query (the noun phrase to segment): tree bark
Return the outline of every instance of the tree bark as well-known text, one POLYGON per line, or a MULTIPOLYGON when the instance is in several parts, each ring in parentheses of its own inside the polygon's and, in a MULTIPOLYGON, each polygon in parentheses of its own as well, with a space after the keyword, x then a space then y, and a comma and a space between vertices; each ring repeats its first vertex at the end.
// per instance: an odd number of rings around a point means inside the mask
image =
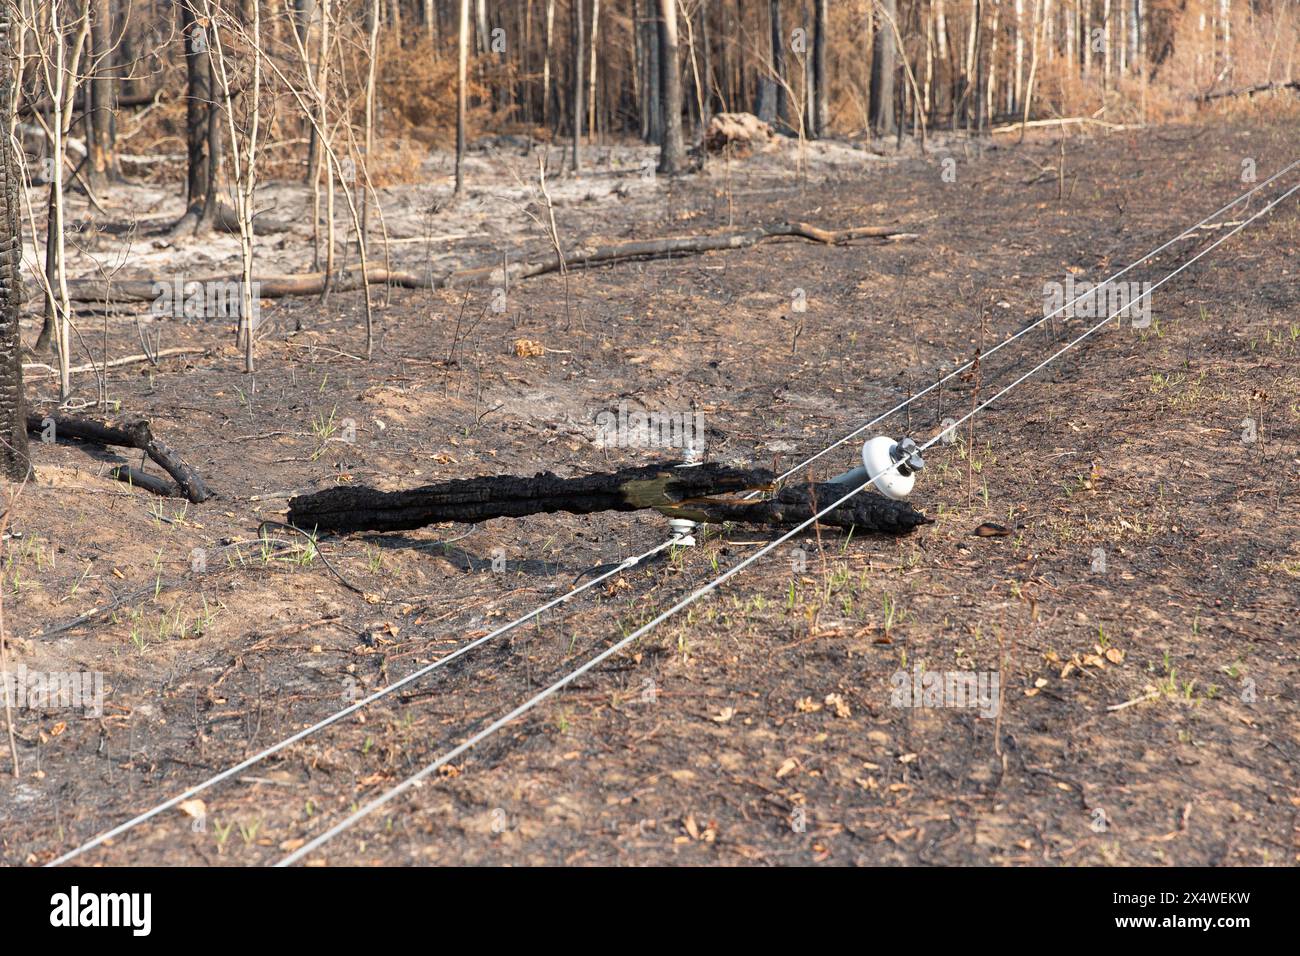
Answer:
POLYGON ((575 174, 581 170, 581 142, 584 106, 583 59, 584 29, 582 0, 572 0, 571 20, 572 38, 572 88, 571 92, 572 134, 572 167, 575 174))
POLYGON ((466 127, 468 45, 469 19, 469 0, 460 0, 458 46, 457 116, 455 171, 455 194, 460 195, 463 190, 463 162, 465 149, 466 127))
POLYGON ((682 172, 684 167, 684 150, 682 126, 682 89, 678 50, 677 0, 658 0, 663 26, 660 34, 662 41, 660 56, 663 79, 662 85, 663 123, 664 134, 659 163, 659 171, 669 175, 676 175, 682 172))
POLYGON ((186 114, 187 176, 187 204, 195 213, 208 194, 208 173, 207 150, 208 114, 212 100, 209 78, 205 35, 189 0, 183 0, 178 5, 183 40, 187 82, 186 114))
POLYGON ((658 13, 657 0, 645 0, 646 6, 642 47, 644 66, 643 71, 645 91, 642 104, 645 132, 643 139, 647 142, 659 145, 663 144, 662 71, 660 67, 663 23, 658 13))
POLYGON ((92 191, 99 191, 106 187, 109 181, 118 179, 120 174, 115 152, 115 88, 117 82, 112 64, 116 54, 112 46, 112 0, 93 0, 91 10, 91 62, 92 74, 88 81, 87 100, 91 106, 87 113, 87 178, 92 191))
POLYGON ((770 22, 772 71, 774 75, 776 106, 775 111, 776 121, 787 129, 791 128, 788 99, 784 82, 785 75, 784 58, 784 44, 781 5, 780 0, 770 0, 770 9, 769 16, 770 22))
POLYGON ((829 27, 828 0, 815 0, 814 27, 814 39, 812 69, 813 90, 812 101, 812 135, 816 138, 824 137, 828 133, 829 111, 829 95, 827 71, 827 31, 829 27))
POLYGON ((20 272, 22 250, 20 225, 19 184, 21 174, 10 135, 11 94, 14 81, 11 6, 0 3, 0 129, 5 133, 0 138, 0 479, 17 482, 25 480, 30 472, 26 430, 19 317, 24 288, 20 272))
POLYGON ((873 132, 880 136, 887 136, 895 132, 895 97, 896 47, 893 29, 884 17, 892 18, 896 24, 897 13, 896 0, 876 0, 883 13, 878 15, 878 21, 873 36, 872 74, 870 96, 870 110, 873 132))

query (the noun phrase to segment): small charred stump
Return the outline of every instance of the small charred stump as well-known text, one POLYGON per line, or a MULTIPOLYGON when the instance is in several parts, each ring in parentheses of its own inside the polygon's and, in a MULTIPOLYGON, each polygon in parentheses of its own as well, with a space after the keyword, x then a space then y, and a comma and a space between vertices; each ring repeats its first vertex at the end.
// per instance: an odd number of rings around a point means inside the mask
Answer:
MULTIPOLYGON (((475 523, 495 518, 564 512, 577 514, 652 509, 669 516, 714 523, 730 522, 785 527, 807 520, 820 508, 840 498, 850 489, 833 483, 785 487, 772 497, 747 500, 732 496, 741 492, 771 488, 775 476, 767 469, 745 469, 717 464, 678 467, 672 462, 566 479, 545 471, 531 478, 516 476, 490 476, 446 481, 409 490, 387 492, 365 487, 337 487, 293 498, 289 504, 288 522, 299 528, 324 532, 403 531, 445 522, 475 523)), ((823 517, 823 523, 837 527, 894 534, 906 533, 930 520, 907 504, 864 492, 823 517)))

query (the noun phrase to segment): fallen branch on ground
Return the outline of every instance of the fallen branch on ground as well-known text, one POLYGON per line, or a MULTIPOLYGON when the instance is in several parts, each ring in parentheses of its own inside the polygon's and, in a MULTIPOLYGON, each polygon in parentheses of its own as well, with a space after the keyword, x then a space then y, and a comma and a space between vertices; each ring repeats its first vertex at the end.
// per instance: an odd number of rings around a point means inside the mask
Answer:
POLYGON ((1223 98, 1230 98, 1244 95, 1250 97, 1257 93, 1283 89, 1289 89, 1300 92, 1300 81, 1272 81, 1229 90, 1199 94, 1193 98, 1199 103, 1207 103, 1223 98))
MULTIPOLYGON (((509 262, 504 275, 511 281, 559 272, 562 261, 570 265, 601 265, 633 260, 645 260, 745 248, 773 239, 794 238, 833 246, 864 238, 897 241, 915 239, 917 235, 891 226, 867 226, 831 231, 800 222, 787 222, 716 234, 628 241, 606 245, 573 247, 565 251, 563 259, 554 255, 531 261, 509 262)), ((388 269, 372 266, 368 271, 369 282, 414 289, 454 288, 486 281, 502 281, 502 265, 499 257, 490 264, 444 271, 440 273, 388 269)), ((153 278, 126 279, 78 279, 67 282, 71 301, 156 301, 159 281, 153 278)), ((257 278, 259 298, 272 298, 320 294, 325 286, 325 272, 288 275, 269 275, 257 278)), ((336 273, 329 284, 332 291, 349 291, 361 288, 362 278, 359 268, 336 273)), ((243 280, 237 274, 193 279, 191 283, 235 283, 243 280)))
POLYGON ((135 487, 141 488, 161 497, 175 497, 178 491, 174 486, 160 478, 143 472, 138 469, 128 465, 123 465, 112 468, 108 473, 109 477, 135 487))
POLYGON ((990 128, 988 132, 992 134, 1017 132, 1024 128, 1039 128, 1079 124, 1097 126, 1112 132, 1140 128, 1135 126, 1111 123, 1091 117, 1067 117, 1035 120, 1024 123, 1018 122, 990 128))
POLYGON ((28 639, 39 642, 44 639, 58 635, 79 627, 108 618, 114 611, 147 595, 156 595, 164 588, 172 587, 176 582, 160 578, 146 587, 116 597, 103 607, 96 606, 66 622, 52 627, 39 633, 33 635, 28 639))
MULTIPOLYGON (((565 479, 546 471, 532 478, 506 475, 452 480, 403 491, 387 492, 360 486, 332 488, 291 499, 287 522, 299 528, 324 532, 403 531, 445 522, 475 523, 495 518, 564 512, 576 514, 653 509, 670 516, 711 523, 733 522, 772 526, 792 526, 816 514, 816 501, 824 506, 843 496, 848 489, 833 483, 787 486, 771 497, 746 500, 722 496, 771 487, 775 477, 767 469, 743 469, 713 463, 681 469, 671 462, 565 479)), ((823 517, 822 522, 828 526, 894 534, 905 533, 930 520, 906 503, 863 493, 823 517)))
POLYGON ((27 429, 30 434, 42 434, 47 418, 53 422, 55 438, 71 437, 97 444, 140 449, 171 475, 186 498, 192 502, 200 503, 214 496, 194 470, 170 447, 154 436, 147 421, 107 422, 86 418, 65 416, 55 413, 32 412, 27 415, 27 429))
MULTIPOLYGON (((89 363, 69 368, 69 373, 75 373, 101 370, 148 362, 156 364, 156 360, 175 356, 206 353, 211 350, 205 347, 177 347, 162 350, 152 355, 138 354, 111 360, 106 363, 89 363)), ((42 369, 57 373, 57 369, 43 363, 24 363, 23 371, 42 369)))

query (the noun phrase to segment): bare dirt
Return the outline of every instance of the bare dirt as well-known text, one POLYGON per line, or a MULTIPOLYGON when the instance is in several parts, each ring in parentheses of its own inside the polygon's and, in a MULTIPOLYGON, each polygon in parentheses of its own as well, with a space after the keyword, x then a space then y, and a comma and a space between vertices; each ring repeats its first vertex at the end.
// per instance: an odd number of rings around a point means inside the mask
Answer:
MULTIPOLYGON (((834 228, 896 221, 921 236, 916 242, 826 247, 797 242, 537 278, 512 286, 497 313, 491 289, 377 292, 378 350, 365 362, 360 292, 264 302, 258 373, 244 376, 227 323, 140 318, 163 347, 208 346, 207 354, 108 371, 106 396, 185 454, 221 497, 199 506, 155 498, 104 476, 117 455, 72 443, 34 446, 39 479, 23 490, 4 546, 3 599, 13 668, 104 673, 104 715, 19 707, 13 715, 20 775, 0 781, 0 860, 41 863, 568 589, 579 573, 662 542, 667 522, 654 515, 551 516, 310 542, 275 528, 261 545, 257 523, 282 516, 288 494, 347 481, 393 488, 485 473, 581 472, 673 456, 671 450, 600 446, 595 416, 619 408, 702 413, 710 459, 789 467, 1042 314, 1044 282, 1103 277, 1243 192, 1242 159, 1254 159, 1261 178, 1300 156, 1296 124, 1233 121, 1069 138, 1063 179, 1053 135, 1018 146, 941 143, 926 156, 818 144, 802 177, 791 146, 674 182, 644 176, 640 149, 617 150, 582 177, 551 182, 560 232, 570 242, 680 234, 792 218, 834 228), (60 630, 95 607, 108 615, 60 630)), ((1109 327, 932 450, 912 501, 936 522, 903 539, 810 533, 773 554, 310 858, 317 863, 1290 864, 1300 859, 1300 701, 1296 696, 1300 528, 1300 210, 1293 199, 1154 293, 1150 328, 1109 327), (894 675, 917 670, 1000 675, 1000 717, 969 707, 898 707, 894 675), (989 521, 1010 535, 975 535, 989 521)), ((727 527, 663 561, 619 577, 206 793, 201 819, 173 810, 81 858, 86 864, 264 864, 278 859, 771 539, 772 533, 727 527)), ((544 252, 528 158, 484 153, 470 172, 482 191, 452 205, 439 158, 426 186, 391 189, 395 264, 544 252)), ((1081 318, 1034 332, 879 429, 926 439, 1087 327, 1081 318)), ((144 228, 133 252, 93 237, 77 268, 116 255, 124 275, 192 275, 233 269, 233 241, 149 239, 144 228)), ((300 188, 269 186, 291 231, 267 237, 267 272, 310 267, 300 188)), ((91 356, 139 352, 135 315, 81 316, 91 356)), ((141 186, 121 189, 116 212, 160 221, 180 212, 141 186)), ((32 368, 27 389, 36 408, 52 408, 54 379, 32 368)), ((851 445, 816 465, 819 479, 854 465, 851 445)), ((1132 277, 1155 280, 1180 259, 1169 255, 1132 277)))

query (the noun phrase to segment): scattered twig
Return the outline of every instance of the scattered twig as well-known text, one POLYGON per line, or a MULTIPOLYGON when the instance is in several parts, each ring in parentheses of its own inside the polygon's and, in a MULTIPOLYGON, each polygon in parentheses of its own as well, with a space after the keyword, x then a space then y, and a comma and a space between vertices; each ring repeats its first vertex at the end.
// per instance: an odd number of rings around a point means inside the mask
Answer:
POLYGON ((262 536, 264 527, 273 526, 289 530, 304 536, 312 543, 313 549, 324 565, 344 586, 356 593, 364 595, 364 591, 351 583, 338 572, 316 545, 316 541, 313 534, 291 524, 270 520, 264 520, 258 524, 257 535, 262 536))

